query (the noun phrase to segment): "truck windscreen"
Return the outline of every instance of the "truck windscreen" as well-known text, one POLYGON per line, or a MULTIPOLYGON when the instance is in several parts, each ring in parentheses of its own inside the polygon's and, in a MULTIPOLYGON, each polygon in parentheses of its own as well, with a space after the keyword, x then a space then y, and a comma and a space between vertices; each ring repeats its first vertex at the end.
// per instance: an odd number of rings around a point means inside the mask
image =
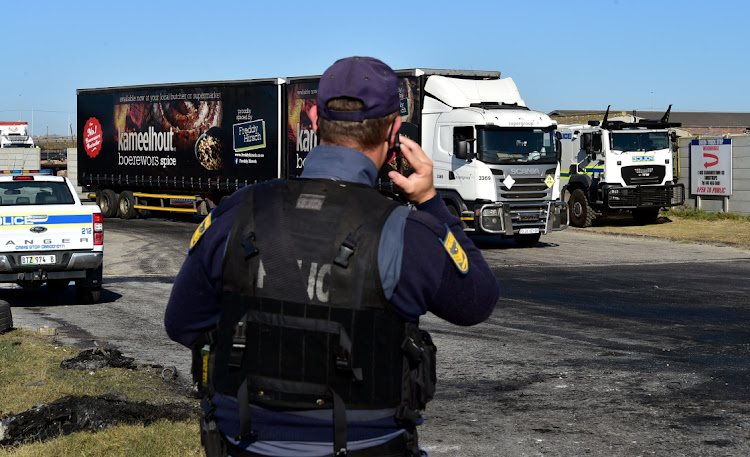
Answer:
POLYGON ((477 130, 477 158, 485 163, 496 164, 541 163, 556 164, 555 135, 555 129, 514 128, 510 129, 486 128, 477 130))
POLYGON ((669 148, 669 136, 668 132, 618 132, 611 132, 612 150, 625 152, 632 151, 651 151, 669 148))

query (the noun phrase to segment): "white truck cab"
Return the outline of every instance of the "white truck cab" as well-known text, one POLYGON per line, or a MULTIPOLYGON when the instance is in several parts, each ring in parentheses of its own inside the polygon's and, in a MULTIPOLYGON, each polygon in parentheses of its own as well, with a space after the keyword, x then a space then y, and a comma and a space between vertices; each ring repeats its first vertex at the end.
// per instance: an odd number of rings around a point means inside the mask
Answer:
POLYGON ((669 108, 661 120, 641 120, 637 122, 629 122, 608 120, 609 107, 603 121, 593 120, 586 124, 564 125, 559 128, 562 155, 564 192, 568 195, 571 224, 577 227, 589 227, 597 216, 615 212, 629 211, 637 223, 645 224, 655 222, 661 209, 684 204, 684 185, 674 182, 673 163, 677 142, 675 128, 681 124, 668 122, 669 108))
MULTIPOLYGON (((512 78, 500 78, 497 72, 461 72, 454 70, 415 70, 411 73, 422 82, 421 114, 418 118, 421 144, 427 155, 433 160, 435 186, 451 212, 460 217, 467 232, 513 237, 520 246, 533 246, 541 235, 568 227, 568 204, 560 199, 560 171, 555 122, 544 113, 530 110, 522 99, 512 78)), ((412 106, 402 101, 402 106, 412 106)))

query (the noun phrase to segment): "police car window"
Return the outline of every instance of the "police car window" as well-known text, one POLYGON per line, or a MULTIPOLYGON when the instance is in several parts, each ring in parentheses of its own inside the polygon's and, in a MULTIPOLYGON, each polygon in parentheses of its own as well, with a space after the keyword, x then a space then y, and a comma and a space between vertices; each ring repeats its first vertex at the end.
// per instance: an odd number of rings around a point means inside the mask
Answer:
POLYGON ((0 183, 0 205, 5 206, 32 205, 65 204, 74 204, 74 199, 67 185, 63 182, 35 181, 11 181, 0 183))

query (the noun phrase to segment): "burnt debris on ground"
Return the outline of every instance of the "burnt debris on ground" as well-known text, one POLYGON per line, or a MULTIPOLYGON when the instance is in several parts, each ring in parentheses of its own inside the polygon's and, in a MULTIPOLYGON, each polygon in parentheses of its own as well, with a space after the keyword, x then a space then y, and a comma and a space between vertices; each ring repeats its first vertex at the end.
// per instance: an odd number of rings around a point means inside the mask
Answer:
POLYGON ((14 445, 48 440, 60 436, 82 431, 98 431, 114 425, 137 424, 148 425, 160 419, 172 421, 186 421, 197 417, 199 410, 197 406, 186 403, 177 403, 158 405, 141 402, 131 402, 124 396, 110 394, 98 396, 67 396, 46 404, 41 404, 21 413, 0 419, 0 446, 14 445))
POLYGON ((137 368, 133 358, 123 356, 119 350, 112 348, 108 349, 101 347, 97 347, 91 349, 83 350, 76 357, 62 361, 60 365, 60 369, 94 370, 107 367, 133 369, 137 368))

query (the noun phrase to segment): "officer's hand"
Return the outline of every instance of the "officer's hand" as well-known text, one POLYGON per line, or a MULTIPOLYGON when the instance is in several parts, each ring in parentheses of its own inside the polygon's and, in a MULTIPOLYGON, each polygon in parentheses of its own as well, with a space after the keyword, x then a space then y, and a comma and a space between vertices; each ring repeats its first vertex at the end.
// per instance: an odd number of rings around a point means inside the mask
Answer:
POLYGON ((388 175, 395 185, 399 186, 405 194, 408 200, 417 204, 423 203, 434 197, 437 193, 434 187, 433 180, 433 163, 426 155, 419 144, 405 136, 400 135, 399 140, 401 143, 401 152, 413 169, 413 173, 407 177, 394 170, 389 172, 388 175))

